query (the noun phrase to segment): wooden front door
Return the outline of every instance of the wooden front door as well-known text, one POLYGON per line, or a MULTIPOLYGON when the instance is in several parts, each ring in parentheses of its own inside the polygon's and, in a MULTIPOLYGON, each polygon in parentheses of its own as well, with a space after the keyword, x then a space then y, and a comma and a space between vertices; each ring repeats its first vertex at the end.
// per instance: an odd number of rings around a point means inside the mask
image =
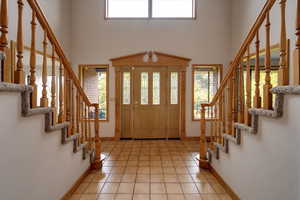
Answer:
POLYGON ((137 139, 148 138, 180 138, 180 81, 179 76, 180 72, 172 71, 172 68, 166 67, 132 67, 130 70, 122 72, 122 103, 121 110, 122 114, 121 121, 122 124, 121 133, 122 138, 133 138, 137 139))
POLYGON ((148 67, 142 67, 140 68, 136 68, 133 70, 134 74, 133 91, 133 135, 134 138, 166 138, 167 122, 166 124, 167 114, 167 72, 165 67, 158 68, 148 67))
POLYGON ((185 104, 186 106, 185 95, 186 69, 189 65, 190 59, 173 55, 157 52, 153 52, 149 55, 149 52, 141 52, 143 53, 134 54, 111 59, 112 64, 115 68, 115 117, 115 139, 126 138, 140 139, 145 138, 185 138, 185 104), (146 62, 145 55, 150 57, 146 62), (156 59, 152 59, 155 54, 156 59))

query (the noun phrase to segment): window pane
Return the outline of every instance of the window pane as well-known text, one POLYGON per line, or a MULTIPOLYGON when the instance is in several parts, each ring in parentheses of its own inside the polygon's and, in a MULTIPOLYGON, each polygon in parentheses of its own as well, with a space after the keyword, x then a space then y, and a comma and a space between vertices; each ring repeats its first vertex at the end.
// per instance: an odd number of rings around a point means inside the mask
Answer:
POLYGON ((159 105, 160 103, 160 73, 158 72, 154 72, 153 75, 153 105, 159 105))
POLYGON ((98 72, 98 80, 99 98, 99 119, 102 120, 106 120, 107 118, 107 72, 103 71, 102 72, 98 72))
POLYGON ((123 75, 123 91, 122 89, 123 93, 123 104, 127 105, 130 104, 131 99, 130 97, 131 93, 130 88, 130 72, 124 72, 123 75))
POLYGON ((209 96, 209 100, 207 101, 211 102, 214 97, 215 93, 217 92, 218 86, 218 75, 217 71, 213 71, 215 70, 209 72, 209 91, 210 89, 209 96))
POLYGON ((148 81, 148 72, 142 72, 141 75, 141 104, 143 105, 147 105, 148 103, 148 84, 149 86, 148 81))
POLYGON ((137 17, 144 18, 148 17, 148 0, 107 0, 106 17, 111 18, 132 18, 137 17))
MULTIPOLYGON (((265 78, 266 75, 265 70, 261 69, 260 72, 260 82, 259 86, 260 94, 262 102, 263 104, 264 100, 264 96, 263 94, 264 90, 265 78)), ((254 104, 255 88, 255 70, 251 70, 251 106, 255 105, 254 104)), ((271 83, 272 87, 274 87, 278 86, 278 70, 271 70, 270 77, 271 75, 271 83)), ((273 95, 273 106, 275 106, 275 99, 276 95, 274 93, 273 95)), ((246 85, 246 82, 245 83, 246 85)))
POLYGON ((209 75, 208 71, 195 71, 194 74, 194 118, 196 119, 200 119, 201 117, 201 104, 204 103, 208 103, 209 99, 209 75))
POLYGON ((154 17, 161 18, 194 18, 195 16, 195 0, 153 0, 153 12, 152 16, 154 17))
POLYGON ((171 72, 171 104, 178 104, 178 72, 171 72))

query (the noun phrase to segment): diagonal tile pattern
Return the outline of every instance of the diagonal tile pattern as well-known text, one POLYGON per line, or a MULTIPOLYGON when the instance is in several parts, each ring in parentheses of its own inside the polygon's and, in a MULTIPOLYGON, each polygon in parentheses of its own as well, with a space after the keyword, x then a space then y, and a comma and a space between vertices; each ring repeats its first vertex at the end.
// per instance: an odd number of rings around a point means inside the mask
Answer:
POLYGON ((199 169, 198 164, 194 158, 197 153, 199 146, 198 142, 184 141, 108 141, 102 143, 102 151, 107 157, 100 172, 96 171, 91 172, 74 194, 70 200, 164 200, 231 200, 224 189, 209 171, 199 169))

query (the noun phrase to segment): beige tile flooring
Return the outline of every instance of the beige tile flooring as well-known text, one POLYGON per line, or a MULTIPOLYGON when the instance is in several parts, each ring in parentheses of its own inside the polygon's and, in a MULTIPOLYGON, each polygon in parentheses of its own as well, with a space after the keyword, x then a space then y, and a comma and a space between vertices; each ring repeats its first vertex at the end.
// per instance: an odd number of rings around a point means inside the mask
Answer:
POLYGON ((224 189, 210 172, 199 169, 198 164, 194 158, 197 153, 199 146, 197 142, 175 141, 162 141, 128 141, 106 142, 102 142, 102 151, 107 157, 104 163, 101 171, 93 171, 84 181, 73 195, 71 200, 165 200, 229 200, 231 199, 226 193, 224 189))

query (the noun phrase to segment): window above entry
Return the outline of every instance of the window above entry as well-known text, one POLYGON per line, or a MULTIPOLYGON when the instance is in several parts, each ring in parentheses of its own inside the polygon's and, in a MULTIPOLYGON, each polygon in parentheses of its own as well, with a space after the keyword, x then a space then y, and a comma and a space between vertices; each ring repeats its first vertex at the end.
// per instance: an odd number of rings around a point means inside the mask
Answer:
POLYGON ((106 0, 106 6, 105 18, 108 19, 196 19, 196 0, 106 0))

